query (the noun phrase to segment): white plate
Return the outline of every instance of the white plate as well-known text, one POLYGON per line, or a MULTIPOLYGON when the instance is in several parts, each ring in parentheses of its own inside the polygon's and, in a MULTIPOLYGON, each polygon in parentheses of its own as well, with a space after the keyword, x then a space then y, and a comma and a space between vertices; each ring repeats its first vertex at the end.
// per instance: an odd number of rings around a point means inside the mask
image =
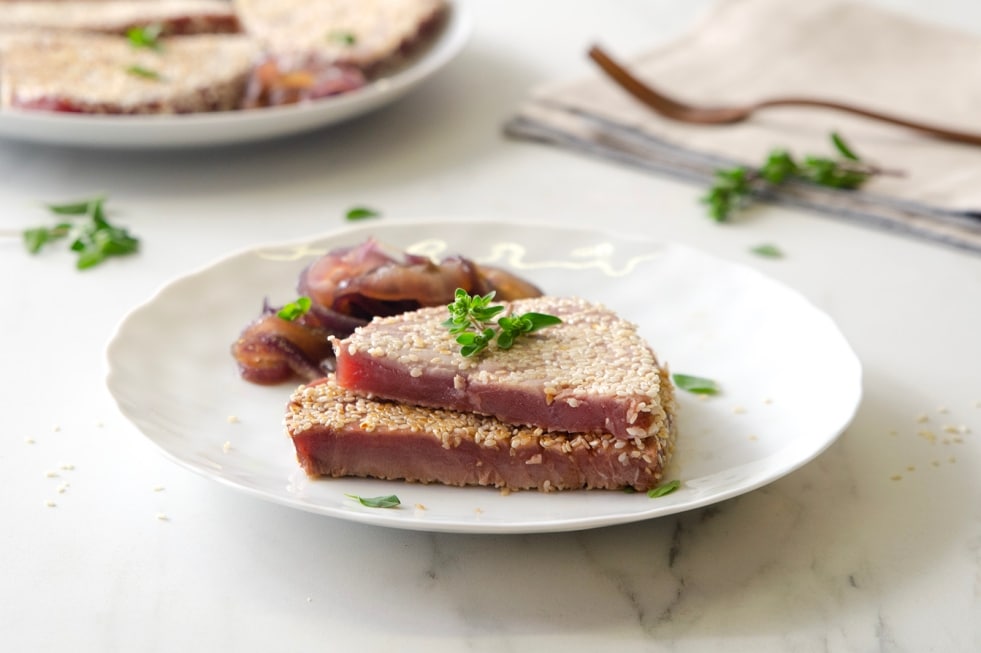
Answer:
POLYGON ((458 54, 469 38, 472 22, 465 2, 457 0, 450 3, 450 16, 434 42, 407 67, 392 75, 375 81, 356 91, 302 104, 250 110, 178 115, 120 116, 92 115, 7 109, 0 112, 0 137, 42 143, 116 149, 150 149, 179 148, 245 143, 300 133, 343 121, 366 113, 396 100, 437 72, 458 54))
POLYGON ((173 282, 123 320, 108 348, 108 385, 122 412, 173 460, 208 477, 254 495, 300 509, 361 522, 408 529, 489 533, 575 530, 653 518, 711 504, 757 488, 798 468, 828 447, 851 420, 861 396, 861 364, 831 319, 794 291, 749 268, 723 261, 680 245, 585 230, 498 223, 376 223, 299 243, 264 247, 232 256, 173 282), (679 438, 668 476, 683 481, 680 490, 661 498, 607 491, 502 494, 489 488, 455 488, 358 479, 308 479, 300 470, 281 423, 286 401, 295 384, 264 388, 241 381, 228 349, 243 327, 258 314, 264 297, 277 304, 293 300, 299 271, 315 256, 327 249, 361 242, 371 234, 386 243, 437 256, 457 253, 516 269, 552 294, 575 294, 603 303, 635 322, 672 370, 714 378, 724 393, 704 401, 680 391, 679 438), (403 502, 401 509, 366 509, 344 495, 376 496, 395 493, 403 502))

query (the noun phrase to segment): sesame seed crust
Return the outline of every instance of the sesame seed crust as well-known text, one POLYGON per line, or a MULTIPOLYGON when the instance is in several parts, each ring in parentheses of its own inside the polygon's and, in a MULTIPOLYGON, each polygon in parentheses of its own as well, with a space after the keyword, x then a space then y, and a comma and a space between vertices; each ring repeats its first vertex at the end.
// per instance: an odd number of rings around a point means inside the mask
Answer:
POLYGON ((0 60, 3 106, 33 107, 61 103, 83 113, 182 113, 236 109, 258 52, 256 44, 243 35, 197 35, 165 39, 162 51, 133 48, 125 37, 93 34, 51 32, 6 40, 0 60), (153 79, 133 74, 134 67, 153 72, 153 79))
POLYGON ((345 63, 368 67, 395 56, 405 47, 415 41, 426 27, 440 18, 447 8, 445 0, 335 0, 331 2, 315 2, 292 0, 235 0, 235 7, 248 33, 252 34, 269 50, 279 56, 314 55, 325 61, 345 63))
POLYGON ((55 1, 33 0, 29 2, 0 2, 0 30, 12 30, 37 29, 94 32, 123 35, 131 26, 160 25, 164 34, 221 33, 234 33, 240 31, 238 19, 230 4, 222 0, 168 0, 164 2, 148 2, 140 0, 115 0, 94 4, 90 1, 55 1))
POLYGON ((657 486, 674 448, 675 430, 672 420, 662 437, 622 440, 607 434, 591 435, 548 432, 538 428, 509 425, 490 417, 437 409, 430 409, 367 398, 340 387, 332 375, 320 381, 299 387, 289 399, 284 424, 296 448, 298 460, 309 476, 358 476, 460 486, 476 485, 518 490, 618 489, 628 487, 641 491, 657 486))
POLYGON ((665 437, 675 410, 673 390, 667 371, 633 325, 600 305, 577 298, 545 297, 513 301, 507 309, 516 314, 532 311, 560 316, 562 323, 516 339, 512 348, 502 352, 492 345, 484 353, 468 359, 461 356, 457 342, 442 324, 448 314, 445 307, 426 308, 392 317, 376 318, 344 340, 334 340, 338 383, 353 390, 406 403, 491 415, 508 423, 533 425, 556 431, 576 433, 608 433, 621 438, 665 437))

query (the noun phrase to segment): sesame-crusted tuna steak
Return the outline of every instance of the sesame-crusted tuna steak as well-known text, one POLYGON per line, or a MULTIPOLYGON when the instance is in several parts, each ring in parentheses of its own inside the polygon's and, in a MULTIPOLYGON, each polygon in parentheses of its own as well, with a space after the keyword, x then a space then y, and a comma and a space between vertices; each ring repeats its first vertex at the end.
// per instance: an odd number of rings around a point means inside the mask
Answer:
POLYGON ((293 441, 299 463, 309 476, 352 476, 461 486, 475 485, 517 490, 523 489, 554 490, 631 488, 642 491, 658 486, 674 445, 674 426, 669 424, 662 436, 638 440, 625 440, 606 435, 589 435, 546 432, 539 428, 508 425, 490 417, 367 399, 339 386, 331 376, 297 389, 290 398, 285 419, 286 428, 293 441))
POLYGON ((619 438, 666 437, 674 408, 673 390, 666 371, 634 326, 604 307, 576 298, 539 297, 511 302, 508 309, 515 314, 536 312, 560 316, 562 323, 518 338, 507 352, 491 346, 476 356, 464 358, 453 336, 442 324, 449 314, 445 307, 427 308, 389 318, 376 318, 344 340, 334 340, 338 384, 362 394, 413 404, 490 415, 508 423, 537 426, 552 431, 576 433, 608 433, 619 438))
POLYGON ((32 0, 13 2, 0 2, 0 29, 21 31, 29 29, 41 29, 58 31, 91 32, 125 35, 130 28, 154 26, 164 35, 178 35, 216 33, 237 33, 241 31, 240 24, 232 6, 223 0, 169 0, 165 2, 141 0, 117 0, 98 2, 87 0, 32 0))
POLYGON ((136 48, 124 37, 99 34, 52 32, 13 38, 5 42, 0 60, 0 106, 65 112, 115 114, 186 113, 237 109, 258 51, 255 43, 243 35, 209 34, 161 39, 161 49, 136 48))
POLYGON ((247 32, 261 42, 270 53, 285 60, 313 58, 324 62, 350 64, 367 71, 398 59, 400 55, 426 40, 426 35, 440 23, 449 8, 445 0, 333 0, 329 2, 304 0, 234 0, 234 6, 247 32))

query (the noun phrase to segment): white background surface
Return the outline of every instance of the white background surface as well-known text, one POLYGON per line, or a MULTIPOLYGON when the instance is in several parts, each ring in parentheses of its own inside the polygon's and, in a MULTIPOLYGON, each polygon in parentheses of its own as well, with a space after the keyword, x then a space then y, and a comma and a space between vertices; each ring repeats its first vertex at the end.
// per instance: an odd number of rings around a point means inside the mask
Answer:
MULTIPOLYGON (((7 651, 275 651, 326 650, 625 651, 974 651, 981 648, 981 443, 981 338, 981 258, 812 214, 767 207, 723 228, 703 218, 697 188, 553 149, 501 139, 498 127, 533 84, 591 72, 583 52, 594 39, 626 54, 680 34, 709 3, 651 0, 583 3, 476 2, 474 38, 457 61, 402 102, 349 124, 271 144, 199 152, 114 153, 0 142, 0 224, 14 232, 49 220, 37 204, 107 192, 115 218, 142 238, 142 254, 80 274, 62 249, 29 258, 16 238, 1 240, 0 391, 2 406, 0 529, 0 649, 7 651), (795 288, 834 318, 863 361, 865 399, 852 426, 823 456, 777 483, 715 507, 627 526, 553 535, 437 535, 352 524, 262 502, 191 473, 167 460, 118 413, 105 387, 104 347, 118 320, 169 280, 246 246, 307 236, 343 225, 342 214, 356 203, 383 209, 386 221, 438 217, 540 221, 615 229, 683 243, 755 267, 795 288), (756 258, 747 249, 764 241, 777 243, 788 255, 778 262, 756 258), (947 425, 970 428, 959 443, 942 430, 947 425)), ((981 6, 967 0, 882 2, 981 34, 981 6)))

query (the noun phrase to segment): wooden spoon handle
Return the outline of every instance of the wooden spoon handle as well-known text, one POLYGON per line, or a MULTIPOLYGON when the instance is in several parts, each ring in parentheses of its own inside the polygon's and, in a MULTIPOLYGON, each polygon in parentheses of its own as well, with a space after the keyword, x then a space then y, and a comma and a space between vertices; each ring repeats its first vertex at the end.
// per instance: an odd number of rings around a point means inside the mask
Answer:
POLYGON ((981 133, 970 132, 948 128, 869 109, 851 104, 815 98, 799 97, 787 97, 761 101, 753 106, 754 110, 770 107, 787 106, 801 106, 830 109, 852 114, 918 131, 945 140, 974 145, 981 145, 981 133))

